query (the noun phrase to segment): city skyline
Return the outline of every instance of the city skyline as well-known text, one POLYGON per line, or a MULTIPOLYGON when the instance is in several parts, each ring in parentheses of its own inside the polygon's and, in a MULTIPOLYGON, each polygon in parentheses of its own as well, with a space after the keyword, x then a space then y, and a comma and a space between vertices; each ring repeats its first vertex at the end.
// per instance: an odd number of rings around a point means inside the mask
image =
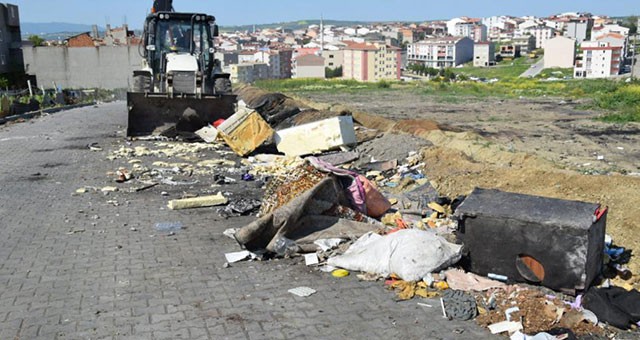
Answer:
MULTIPOLYGON (((446 19, 459 16, 484 17, 496 15, 531 16, 546 16, 567 12, 589 12, 596 15, 623 16, 638 14, 637 1, 625 0, 609 3, 598 1, 559 1, 539 0, 534 7, 525 2, 513 0, 502 1, 476 0, 460 0, 456 6, 442 6, 442 2, 427 0, 360 0, 348 1, 326 0, 320 4, 293 0, 266 1, 250 0, 227 3, 218 8, 215 3, 192 0, 174 0, 174 6, 178 12, 202 12, 216 16, 219 24, 228 26, 239 25, 262 24, 303 20, 319 19, 321 15, 326 19, 356 21, 416 21, 446 19)), ((21 21, 38 23, 61 22, 82 24, 115 25, 126 23, 133 27, 137 27, 141 25, 153 2, 152 0, 139 0, 135 2, 120 0, 112 0, 108 2, 91 2, 76 0, 66 0, 64 6, 54 6, 51 1, 39 0, 18 0, 9 2, 20 6, 21 21)))

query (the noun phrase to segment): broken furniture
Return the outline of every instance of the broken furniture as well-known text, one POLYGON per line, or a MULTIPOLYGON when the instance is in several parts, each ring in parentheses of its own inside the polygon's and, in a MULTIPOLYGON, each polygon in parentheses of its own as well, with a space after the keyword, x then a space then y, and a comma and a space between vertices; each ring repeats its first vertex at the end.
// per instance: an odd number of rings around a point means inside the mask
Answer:
POLYGON ((476 188, 456 210, 455 215, 459 222, 458 238, 465 246, 463 263, 469 271, 482 275, 496 274, 504 276, 513 281, 535 283, 570 294, 589 288, 601 271, 606 223, 606 211, 597 204, 541 197, 476 188))

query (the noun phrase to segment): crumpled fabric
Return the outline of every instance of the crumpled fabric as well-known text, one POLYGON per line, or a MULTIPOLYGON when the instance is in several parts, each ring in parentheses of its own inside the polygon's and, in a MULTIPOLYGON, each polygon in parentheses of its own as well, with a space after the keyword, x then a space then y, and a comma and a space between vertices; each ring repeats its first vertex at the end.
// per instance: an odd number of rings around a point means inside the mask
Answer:
POLYGON ((356 238, 378 227, 377 225, 352 221, 333 216, 326 216, 326 212, 336 205, 348 205, 349 203, 342 188, 335 177, 329 175, 313 187, 287 203, 237 231, 235 235, 237 241, 250 250, 265 249, 270 252, 277 253, 284 239, 289 247, 292 240, 298 246, 305 244, 313 244, 314 240, 332 238, 356 238))
POLYGON ((608 323, 613 326, 624 330, 628 329, 634 324, 640 321, 640 293, 636 290, 628 291, 620 287, 601 288, 591 287, 584 295, 582 301, 582 306, 591 311, 597 316, 599 321, 608 323))

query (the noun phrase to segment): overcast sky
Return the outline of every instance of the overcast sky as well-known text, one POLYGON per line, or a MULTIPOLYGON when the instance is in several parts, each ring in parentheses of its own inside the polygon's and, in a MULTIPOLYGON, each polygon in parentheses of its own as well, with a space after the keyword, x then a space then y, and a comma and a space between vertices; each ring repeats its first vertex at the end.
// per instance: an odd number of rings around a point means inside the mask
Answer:
MULTIPOLYGON (((528 15, 545 16, 563 12, 576 11, 615 16, 624 16, 640 13, 640 0, 617 0, 613 1, 591 0, 461 0, 453 1, 405 0, 234 0, 173 0, 176 11, 191 12, 202 12, 215 15, 220 25, 238 25, 271 23, 309 19, 316 19, 323 15, 325 19, 368 21, 418 21, 450 18, 459 16, 482 17, 497 15, 510 15, 519 16, 528 15)), ((22 22, 62 22, 84 24, 96 24, 103 26, 107 23, 114 25, 120 25, 126 21, 132 27, 140 27, 153 2, 152 0, 15 0, 7 2, 20 6, 20 14, 22 22)))

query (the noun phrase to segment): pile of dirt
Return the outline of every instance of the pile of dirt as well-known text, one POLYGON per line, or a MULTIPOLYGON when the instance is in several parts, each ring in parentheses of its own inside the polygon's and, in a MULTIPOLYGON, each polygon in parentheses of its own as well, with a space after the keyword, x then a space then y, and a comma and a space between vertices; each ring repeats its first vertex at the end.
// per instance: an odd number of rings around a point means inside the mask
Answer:
POLYGON ((375 161, 399 160, 403 160, 408 157, 410 152, 414 152, 418 153, 425 147, 434 145, 427 140, 407 134, 397 133, 391 133, 387 133, 380 137, 361 144, 355 149, 361 154, 361 158, 364 162, 368 162, 375 158, 375 161))
MULTIPOLYGON (((609 207, 607 226, 607 233, 611 235, 617 245, 631 249, 640 249, 640 240, 635 236, 640 229, 640 212, 637 208, 640 204, 640 178, 619 175, 609 176, 584 175, 568 170, 523 167, 519 164, 515 163, 510 166, 502 166, 480 162, 477 158, 473 159, 462 152, 444 147, 434 147, 425 150, 422 155, 426 165, 425 174, 435 183, 440 194, 452 197, 469 194, 476 187, 488 188, 533 195, 589 202, 596 202, 609 207)), ((636 257, 632 257, 629 267, 633 273, 640 273, 640 262, 636 257)), ((630 280, 638 287, 640 283, 640 275, 636 275, 630 280)), ((522 161, 531 165, 526 159, 522 161)))

